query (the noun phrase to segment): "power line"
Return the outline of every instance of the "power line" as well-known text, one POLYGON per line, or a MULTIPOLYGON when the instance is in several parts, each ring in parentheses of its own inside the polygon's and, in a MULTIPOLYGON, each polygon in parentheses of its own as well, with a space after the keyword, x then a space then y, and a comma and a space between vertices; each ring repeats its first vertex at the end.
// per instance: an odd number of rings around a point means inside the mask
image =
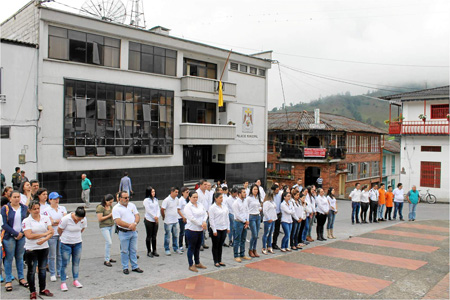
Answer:
POLYGON ((285 114, 286 118, 287 124, 289 127, 289 122, 287 109, 285 95, 283 82, 281 72, 281 68, 279 62, 278 63, 278 68, 280 79, 281 84, 282 92, 284 103, 285 114))

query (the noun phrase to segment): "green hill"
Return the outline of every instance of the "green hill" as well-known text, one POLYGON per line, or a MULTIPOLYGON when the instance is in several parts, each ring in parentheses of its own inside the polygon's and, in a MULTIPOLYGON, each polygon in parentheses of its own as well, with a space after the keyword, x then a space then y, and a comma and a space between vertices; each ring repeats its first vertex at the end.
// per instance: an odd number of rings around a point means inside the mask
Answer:
MULTIPOLYGON (((300 102, 296 104, 291 103, 286 106, 287 111, 312 111, 317 108, 319 108, 321 112, 340 115, 354 119, 374 126, 385 130, 389 127, 383 122, 389 118, 389 105, 388 101, 373 99, 374 98, 391 94, 396 94, 384 91, 373 91, 363 95, 358 95, 352 96, 348 91, 344 94, 340 94, 328 96, 306 103, 300 102)), ((284 105, 279 108, 274 108, 270 111, 272 112, 284 111, 284 105)), ((412 85, 411 88, 415 88, 416 91, 424 88, 422 87, 412 85)), ((400 92, 409 92, 414 90, 406 89, 404 91, 400 90, 400 92)), ((392 114, 396 116, 397 112, 393 110, 392 114)))

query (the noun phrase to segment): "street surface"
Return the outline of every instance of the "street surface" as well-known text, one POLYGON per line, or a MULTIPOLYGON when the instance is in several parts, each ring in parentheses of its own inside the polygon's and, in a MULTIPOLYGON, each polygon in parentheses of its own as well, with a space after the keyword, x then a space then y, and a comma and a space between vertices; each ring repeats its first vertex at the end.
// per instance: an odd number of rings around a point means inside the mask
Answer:
MULTIPOLYGON (((128 275, 122 274, 118 236, 113 234, 112 257, 118 261, 111 267, 103 266, 104 240, 98 227, 95 212, 95 203, 88 210, 88 227, 83 234, 83 249, 79 280, 84 286, 79 290, 68 284, 70 291, 62 293, 59 288, 60 283, 47 281, 47 286, 57 299, 126 298, 130 299, 145 298, 280 298, 357 299, 364 298, 395 299, 448 298, 449 248, 449 206, 445 204, 419 204, 417 212, 417 220, 413 222, 388 221, 379 223, 350 225, 351 201, 339 200, 335 226, 335 235, 338 239, 324 242, 315 241, 301 251, 286 254, 276 251, 274 255, 265 256, 260 253, 261 238, 258 242, 258 252, 262 256, 247 263, 236 263, 233 259, 232 248, 224 248, 223 262, 228 266, 219 268, 214 267, 210 248, 201 253, 201 262, 209 268, 196 273, 189 272, 186 256, 173 253, 170 257, 164 255, 163 240, 164 236, 163 227, 160 222, 157 245, 160 258, 150 258, 146 256, 145 241, 145 231, 142 221, 139 225, 139 267, 145 271, 142 275, 132 272, 128 275)), ((1 299, 29 299, 29 291, 14 282, 12 292, 6 293, 2 284, 1 299)), ((144 215, 142 201, 135 202, 141 212, 141 219, 144 215)), ((408 204, 404 208, 404 218, 407 219, 408 204)), ((73 210, 77 205, 65 205, 68 210, 73 210)), ((67 274, 72 274, 68 266, 67 274)), ((212 245, 209 238, 206 243, 212 245)), ((71 277, 66 281, 71 284, 71 277)))

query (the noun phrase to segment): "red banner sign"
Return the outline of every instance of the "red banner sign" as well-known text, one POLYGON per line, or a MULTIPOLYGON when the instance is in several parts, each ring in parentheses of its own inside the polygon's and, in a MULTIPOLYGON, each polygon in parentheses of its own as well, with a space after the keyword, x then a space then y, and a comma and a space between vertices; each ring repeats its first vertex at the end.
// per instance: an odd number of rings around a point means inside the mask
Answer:
POLYGON ((326 155, 326 148, 304 148, 304 157, 323 157, 323 159, 326 155))

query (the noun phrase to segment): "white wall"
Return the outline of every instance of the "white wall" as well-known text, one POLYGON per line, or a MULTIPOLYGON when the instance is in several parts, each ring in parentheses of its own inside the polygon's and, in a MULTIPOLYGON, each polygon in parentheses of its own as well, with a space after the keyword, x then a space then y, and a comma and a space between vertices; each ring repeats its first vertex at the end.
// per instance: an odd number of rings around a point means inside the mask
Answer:
POLYGON ((1 168, 6 177, 7 185, 11 185, 11 175, 17 166, 26 171, 26 175, 30 180, 36 178, 36 130, 38 114, 36 102, 36 71, 38 51, 34 48, 6 43, 0 43, 0 59, 2 71, 2 92, 6 97, 6 103, 0 103, 1 126, 11 126, 9 139, 0 139, 0 146, 1 168), (25 152, 26 163, 19 165, 18 160, 18 155, 25 152))
POLYGON ((405 168, 405 174, 400 174, 400 182, 402 182, 405 190, 409 190, 413 184, 415 185, 424 192, 428 189, 437 197, 439 201, 449 202, 449 186, 450 182, 449 173, 449 136, 402 136, 401 143, 401 168, 405 168), (420 173, 421 161, 441 162, 441 188, 420 187, 420 173), (421 146, 441 146, 442 152, 421 152, 421 146))
MULTIPOLYGON (((421 114, 425 114, 428 118, 427 121, 431 120, 431 110, 431 105, 444 104, 449 104, 449 99, 445 100, 427 100, 424 108, 424 101, 407 101, 403 102, 403 117, 405 117, 404 121, 422 121, 417 117, 421 114)), ((445 118, 443 119, 432 119, 433 120, 446 120, 445 118)))

